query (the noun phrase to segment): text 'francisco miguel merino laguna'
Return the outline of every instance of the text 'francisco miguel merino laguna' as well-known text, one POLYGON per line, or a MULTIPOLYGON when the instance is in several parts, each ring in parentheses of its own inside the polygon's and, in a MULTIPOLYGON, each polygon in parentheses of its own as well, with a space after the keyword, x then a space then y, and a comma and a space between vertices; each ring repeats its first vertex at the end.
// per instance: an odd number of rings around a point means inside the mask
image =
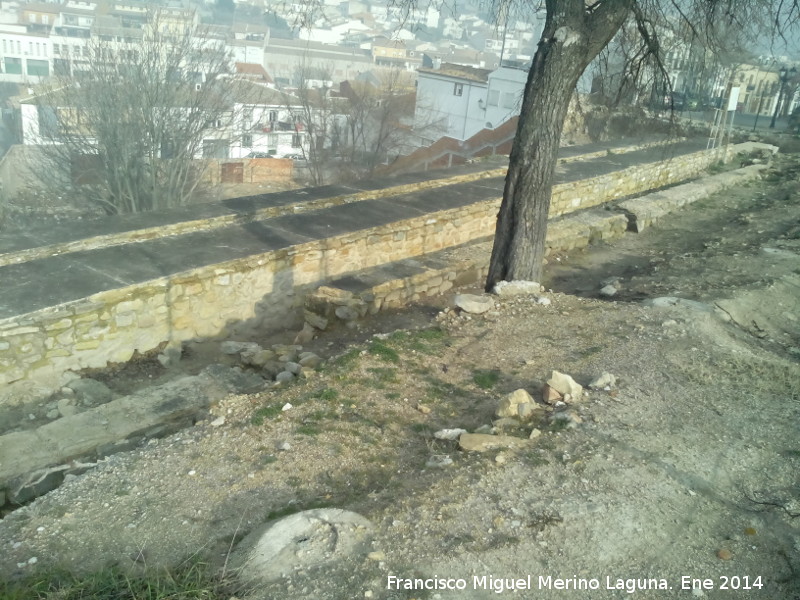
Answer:
POLYGON ((518 578, 504 578, 487 575, 475 575, 471 579, 459 578, 405 578, 389 575, 387 579, 387 590, 465 590, 468 586, 472 589, 489 590, 499 594, 511 590, 549 589, 558 590, 621 590, 630 594, 643 590, 667 590, 671 588, 666 579, 648 578, 626 579, 607 576, 603 578, 561 578, 540 575, 536 577, 530 575, 518 578))

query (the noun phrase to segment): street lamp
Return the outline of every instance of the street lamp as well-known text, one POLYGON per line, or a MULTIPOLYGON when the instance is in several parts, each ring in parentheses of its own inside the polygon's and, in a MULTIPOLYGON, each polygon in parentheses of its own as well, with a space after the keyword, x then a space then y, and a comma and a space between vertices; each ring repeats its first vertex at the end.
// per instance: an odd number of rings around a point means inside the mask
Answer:
POLYGON ((780 112, 784 94, 784 89, 787 82, 794 77, 797 71, 793 66, 791 70, 787 70, 785 67, 781 67, 779 71, 779 76, 780 86, 775 110, 769 127, 774 129, 776 120, 780 112))

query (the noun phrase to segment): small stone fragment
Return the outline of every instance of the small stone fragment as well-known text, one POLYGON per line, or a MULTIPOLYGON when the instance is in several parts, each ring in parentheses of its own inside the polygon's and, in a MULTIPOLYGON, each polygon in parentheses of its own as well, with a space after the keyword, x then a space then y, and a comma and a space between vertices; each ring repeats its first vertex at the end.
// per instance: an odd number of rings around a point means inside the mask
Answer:
POLYGON ((534 400, 526 390, 522 389, 518 389, 502 398, 496 411, 496 415, 499 417, 515 417, 519 416, 518 406, 522 404, 533 404, 534 400))
POLYGON ((717 556, 719 559, 727 561, 732 559, 733 555, 731 551, 725 548, 721 548, 717 553, 717 556))
POLYGON ((76 405, 75 407, 75 400, 72 398, 63 398, 58 401, 57 405, 57 409, 61 416, 65 417, 69 417, 76 414, 80 411, 76 405))
POLYGON ((573 399, 579 399, 581 396, 584 388, 579 384, 569 375, 553 370, 550 378, 547 382, 548 385, 563 396, 570 394, 573 399))
POLYGON ((612 285, 606 285, 600 289, 600 295, 606 297, 612 297, 617 294, 618 291, 617 288, 612 285))
POLYGON ((423 404, 419 404, 418 406, 417 404, 417 410, 423 414, 427 415, 431 413, 431 408, 423 404))
POLYGON ((302 366, 296 362, 288 361, 285 365, 285 370, 297 376, 302 370, 302 366))
POLYGON ((376 561, 380 561, 385 560, 385 556, 384 552, 380 551, 373 551, 368 554, 367 557, 370 560, 376 561))
POLYGON ((519 404, 517 407, 518 412, 518 416, 521 421, 529 421, 543 408, 538 405, 532 402, 527 403, 519 404))
POLYGON ((305 322, 300 332, 296 335, 293 343, 303 345, 310 343, 314 338, 316 334, 316 328, 308 322, 305 322))
POLYGON ((549 385, 545 384, 542 391, 542 398, 544 402, 548 404, 553 405, 560 401, 563 397, 560 393, 549 385))
POLYGON ((426 462, 426 468, 442 468, 453 464, 453 461, 451 457, 447 455, 432 455, 426 462))
POLYGON ((215 427, 219 427, 223 425, 224 425, 226 420, 224 416, 221 416, 211 421, 210 426, 215 427))
POLYGON ((455 296, 455 305, 463 311, 472 314, 481 314, 486 312, 494 307, 494 299, 489 296, 482 296, 470 294, 459 294, 455 296))
POLYGON ((299 364, 303 367, 314 369, 318 367, 323 363, 323 359, 317 355, 311 352, 305 352, 300 354, 299 359, 299 364))
POLYGON ((497 430, 508 428, 518 428, 521 424, 519 420, 515 418, 507 417, 503 417, 493 422, 493 428, 497 430))
POLYGON ((529 439, 533 440, 541 436, 542 434, 541 430, 534 428, 531 432, 529 436, 529 439))
POLYGON ((327 329, 328 325, 328 319, 324 316, 310 310, 306 309, 304 313, 305 322, 313 328, 317 330, 323 330, 327 329))
POLYGON ((438 431, 434 433, 434 438, 442 440, 455 440, 459 438, 463 433, 467 433, 466 430, 459 428, 454 428, 450 429, 443 429, 438 431))
POLYGON ((335 310, 336 317, 344 321, 353 321, 359 318, 359 312, 354 308, 350 306, 338 306, 335 310))
POLYGON ((612 373, 604 372, 588 384, 591 389, 604 389, 612 387, 616 384, 616 378, 612 373))
POLYGON ((502 281, 496 284, 493 290, 493 293, 501 297, 505 297, 521 295, 528 295, 537 294, 542 290, 542 286, 538 282, 519 280, 512 281, 502 281))
POLYGON ((459 441, 459 445, 462 450, 469 451, 483 452, 495 449, 502 449, 506 448, 510 449, 523 447, 527 444, 527 440, 511 436, 503 435, 472 434, 466 433, 460 436, 459 441))

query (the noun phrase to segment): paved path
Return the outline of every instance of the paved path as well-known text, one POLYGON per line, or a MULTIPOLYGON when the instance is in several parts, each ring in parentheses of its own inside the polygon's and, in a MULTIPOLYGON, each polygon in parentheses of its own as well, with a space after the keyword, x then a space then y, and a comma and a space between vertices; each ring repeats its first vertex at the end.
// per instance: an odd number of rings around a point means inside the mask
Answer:
MULTIPOLYGON (((38 258, 0 266, 0 318, 10 317, 90 296, 96 293, 150 280, 196 268, 386 224, 428 213, 493 199, 502 195, 504 178, 499 176, 333 206, 260 220, 252 220, 261 210, 286 206, 288 212, 312 202, 390 187, 394 187, 504 167, 500 158, 458 168, 375 180, 348 186, 329 186, 254 196, 160 212, 131 215, 72 224, 67 228, 33 231, 22 234, 0 234, 0 259, 14 253, 97 236, 150 229, 215 217, 237 217, 239 221, 205 230, 38 258)), ((623 169, 634 164, 661 161, 673 156, 696 152, 705 148, 705 139, 681 142, 622 153, 617 151, 644 140, 627 140, 620 142, 563 148, 560 157, 566 159, 558 168, 557 183, 576 181, 623 169), (579 157, 600 152, 600 156, 584 159, 579 157)))

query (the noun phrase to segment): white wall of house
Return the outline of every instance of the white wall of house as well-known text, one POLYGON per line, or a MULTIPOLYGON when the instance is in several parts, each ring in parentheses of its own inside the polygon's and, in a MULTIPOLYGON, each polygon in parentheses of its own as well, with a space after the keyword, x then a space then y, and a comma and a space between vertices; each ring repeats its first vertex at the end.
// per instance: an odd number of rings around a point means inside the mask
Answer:
POLYGON ((415 109, 415 127, 422 136, 426 125, 436 123, 436 131, 435 138, 446 136, 461 140, 467 139, 485 127, 485 119, 479 101, 485 101, 487 84, 458 77, 424 71, 419 71, 418 76, 417 101, 415 109))
POLYGON ((524 89, 528 73, 524 69, 505 67, 501 67, 489 74, 485 103, 485 127, 490 128, 495 128, 501 125, 511 118, 520 114, 524 89))
POLYGON ((461 140, 466 140, 485 128, 494 129, 520 113, 523 93, 527 77, 527 70, 518 68, 500 67, 488 75, 487 82, 477 82, 442 73, 423 71, 418 72, 417 104, 415 111, 415 128, 419 134, 424 136, 424 125, 434 122, 439 123, 435 138, 445 135, 461 140))
POLYGON ((236 104, 234 110, 234 121, 228 139, 231 140, 229 158, 245 158, 251 153, 264 153, 278 157, 296 154, 303 154, 307 149, 307 134, 304 130, 297 131, 292 128, 295 120, 290 107, 275 105, 256 105, 236 104))
POLYGON ((3 25, 0 29, 0 81, 6 81, 18 83, 38 83, 51 75, 53 70, 52 59, 52 45, 49 38, 46 34, 31 34, 26 32, 25 27, 12 25, 3 25))

